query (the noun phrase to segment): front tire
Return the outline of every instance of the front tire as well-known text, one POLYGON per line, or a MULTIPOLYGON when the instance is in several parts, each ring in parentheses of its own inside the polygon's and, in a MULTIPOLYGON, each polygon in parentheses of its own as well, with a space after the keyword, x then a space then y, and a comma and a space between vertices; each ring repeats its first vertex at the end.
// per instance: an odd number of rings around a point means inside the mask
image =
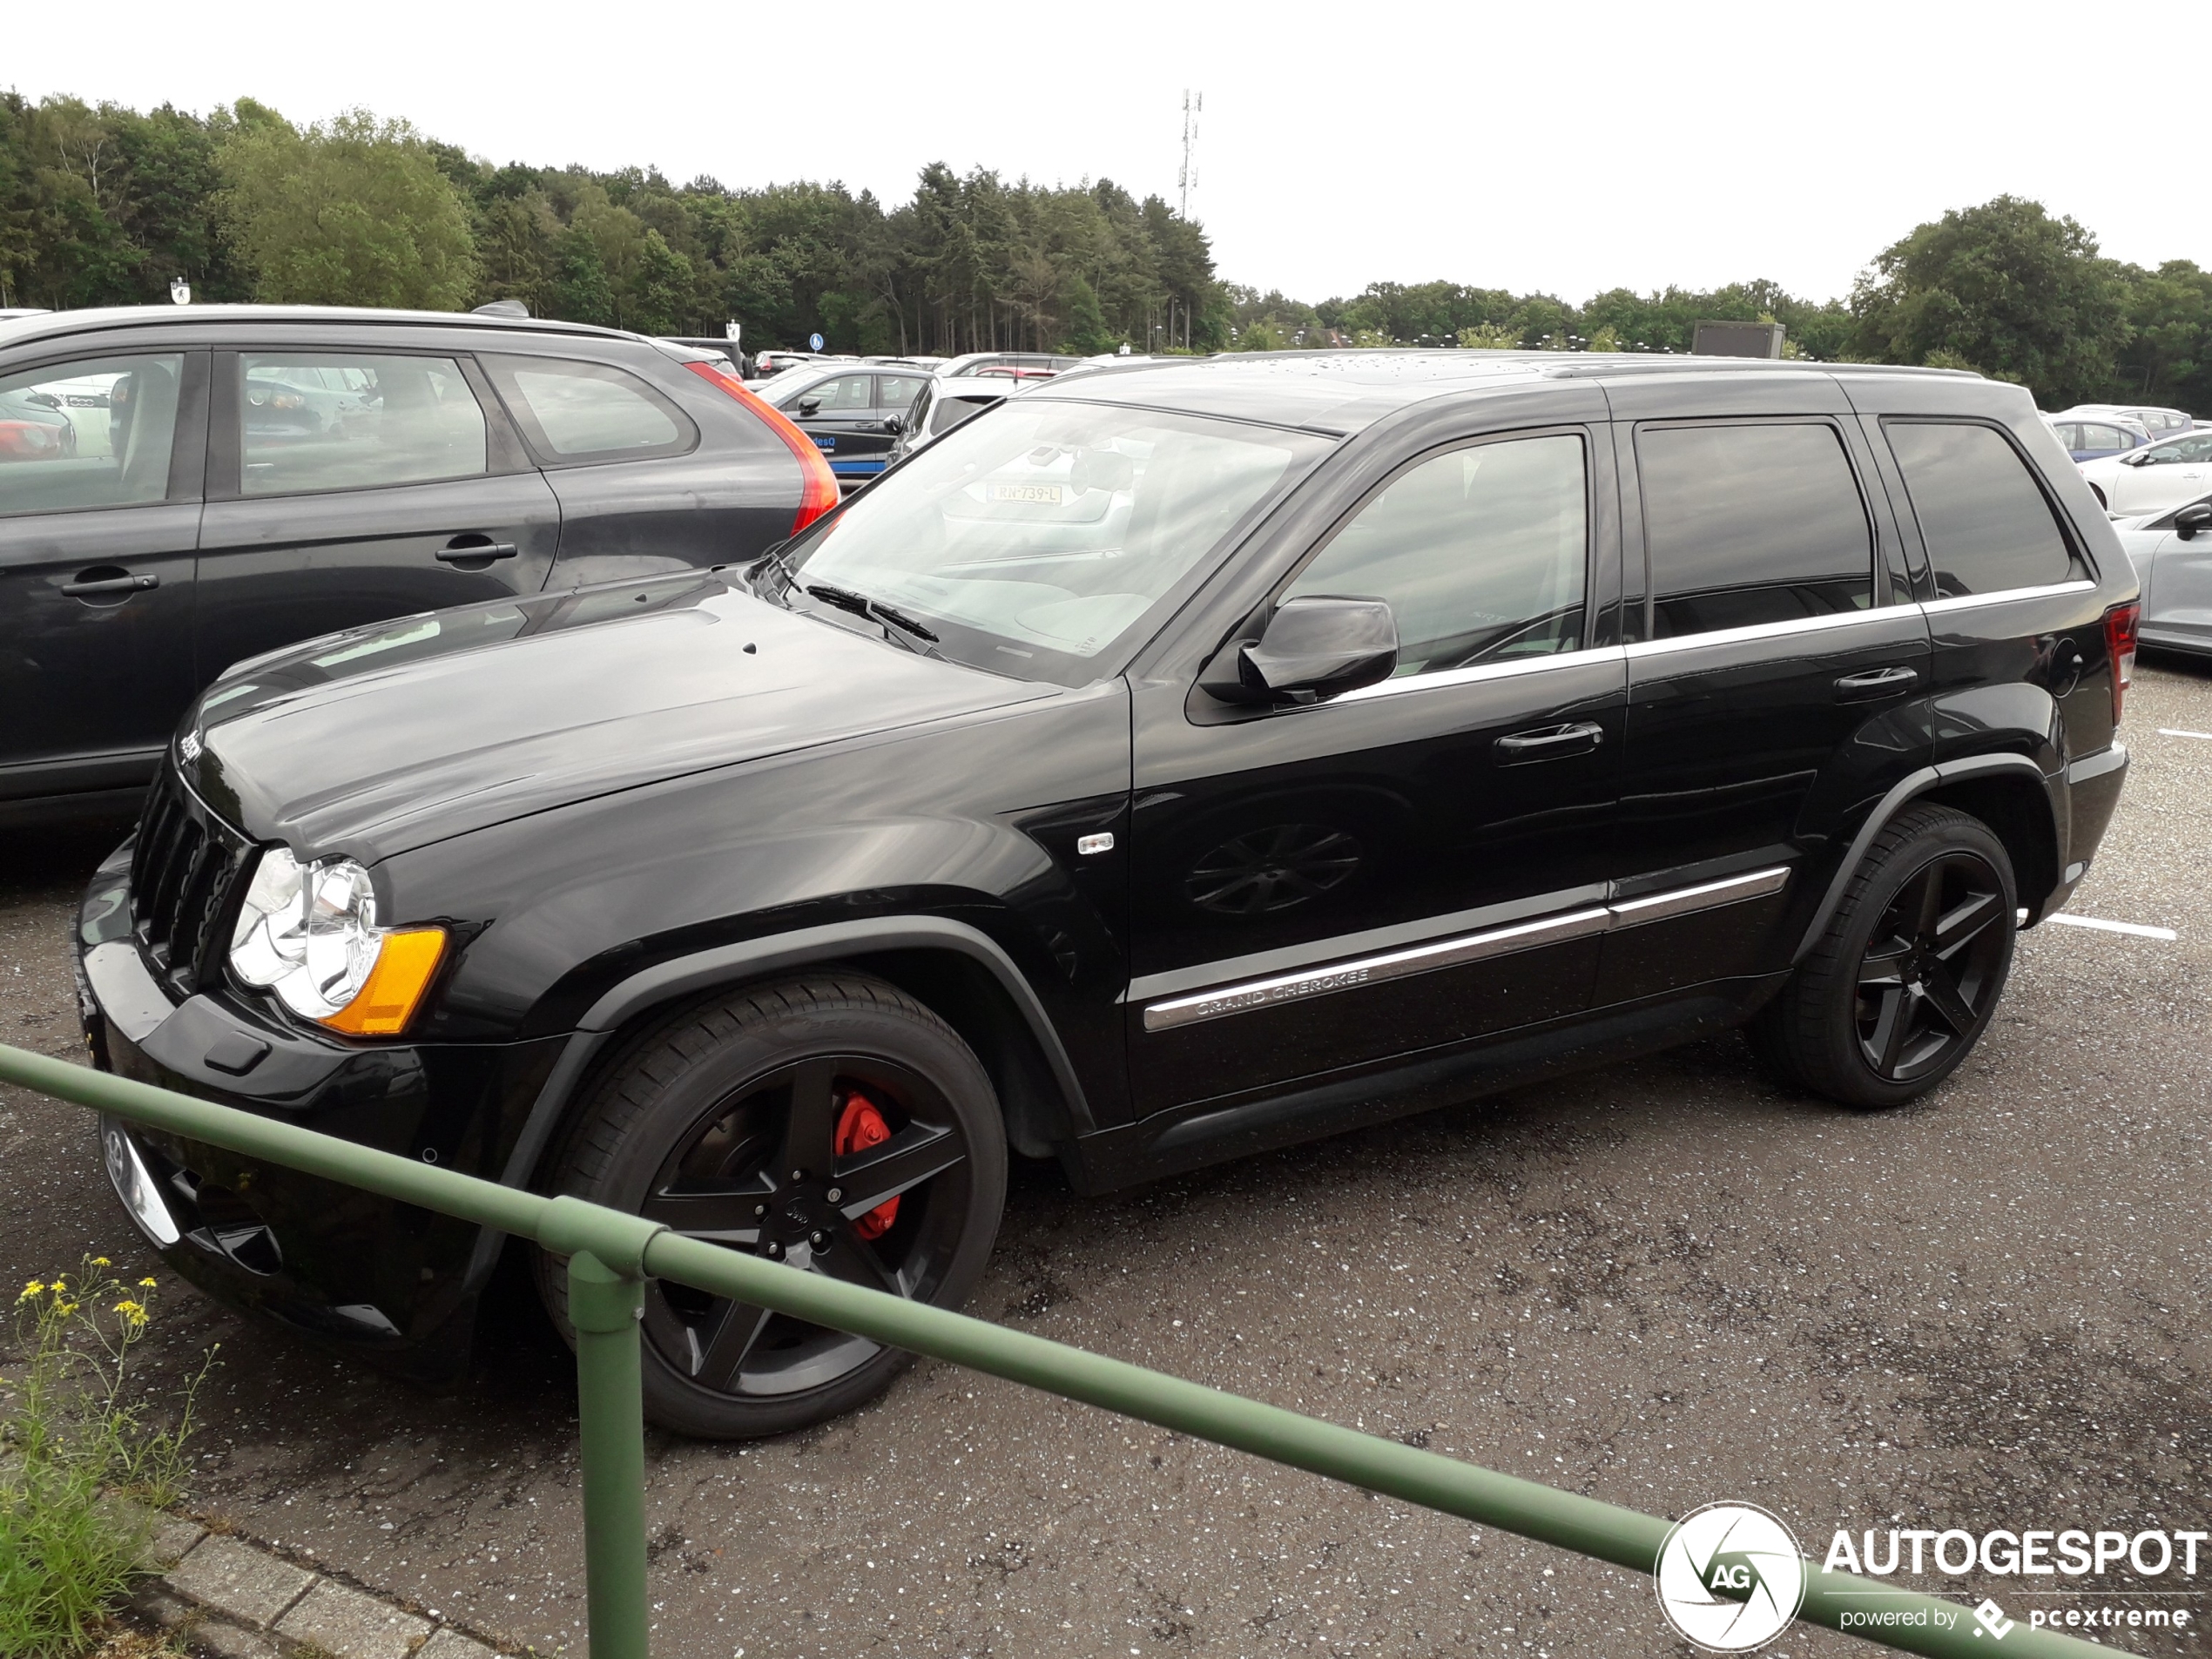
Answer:
MULTIPOLYGON (((665 1223, 672 1231, 948 1308, 959 1306, 987 1262, 1004 1204, 1008 1158, 1002 1118, 988 1076, 960 1037, 931 1011, 893 986, 862 974, 830 973, 755 988, 683 1014, 647 1035, 604 1082, 565 1141, 550 1189, 665 1223)), ((653 1279, 647 1282, 642 1377, 646 1415, 662 1427, 708 1439, 750 1438, 787 1432, 853 1409, 883 1389, 912 1357, 867 1340, 653 1279)), ((536 1251, 540 1295, 567 1340, 565 1260, 536 1251)))
POLYGON ((2008 976, 2016 932, 2016 891, 2010 858, 2000 840, 1979 820, 1950 808, 1924 805, 1904 811, 1879 833, 1814 948, 1776 999, 1757 1017, 1748 1035, 1760 1058, 1789 1082, 1844 1104, 1869 1109, 1898 1106, 1926 1093, 1962 1062, 1989 1022, 2008 976))

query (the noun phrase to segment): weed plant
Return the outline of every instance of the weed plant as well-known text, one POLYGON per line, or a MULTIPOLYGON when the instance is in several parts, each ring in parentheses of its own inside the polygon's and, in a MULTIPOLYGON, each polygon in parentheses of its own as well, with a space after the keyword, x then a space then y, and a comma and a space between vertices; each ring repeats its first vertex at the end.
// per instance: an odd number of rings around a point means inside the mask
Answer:
POLYGON ((138 1394, 133 1352, 152 1321, 156 1280, 121 1283, 106 1258, 86 1257, 78 1272, 30 1281, 16 1301, 18 1365, 0 1383, 0 1659, 63 1659, 83 1652, 103 1635, 103 1622, 140 1571, 150 1520, 141 1505, 165 1507, 181 1497, 185 1448, 194 1429, 194 1400, 214 1354, 185 1386, 173 1419, 161 1422, 138 1394))

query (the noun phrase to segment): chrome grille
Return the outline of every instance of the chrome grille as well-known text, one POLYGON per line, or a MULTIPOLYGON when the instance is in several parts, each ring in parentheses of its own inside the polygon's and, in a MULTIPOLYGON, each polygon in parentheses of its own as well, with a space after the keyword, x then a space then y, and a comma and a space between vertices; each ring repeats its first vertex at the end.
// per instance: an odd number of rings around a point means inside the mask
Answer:
POLYGON ((246 838, 209 812, 166 765, 150 790, 138 828, 131 874, 131 897, 135 937, 149 966, 176 995, 189 996, 220 972, 224 923, 233 912, 239 883, 247 875, 255 848, 246 838))

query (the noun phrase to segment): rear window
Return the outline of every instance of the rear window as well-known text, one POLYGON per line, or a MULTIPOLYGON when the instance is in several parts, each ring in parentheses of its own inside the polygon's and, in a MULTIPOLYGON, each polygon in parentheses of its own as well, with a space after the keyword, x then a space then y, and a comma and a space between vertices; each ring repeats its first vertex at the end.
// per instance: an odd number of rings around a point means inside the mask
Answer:
POLYGON ((586 361, 531 357, 486 355, 481 360, 533 447, 546 459, 575 462, 635 459, 686 453, 697 441, 697 429, 671 401, 637 375, 615 367, 586 361))
POLYGON ((1654 610, 1653 637, 1662 638, 1866 609, 1872 602, 1872 541, 1865 506, 1838 433, 1826 423, 1774 423, 1642 428, 1636 438, 1654 610))
POLYGON ((1901 469, 1933 573, 1938 597, 1952 597, 2054 583, 2086 574, 2059 528, 2053 509, 2021 457, 2004 435, 1991 428, 1968 423, 1889 421, 1884 426, 1901 469))

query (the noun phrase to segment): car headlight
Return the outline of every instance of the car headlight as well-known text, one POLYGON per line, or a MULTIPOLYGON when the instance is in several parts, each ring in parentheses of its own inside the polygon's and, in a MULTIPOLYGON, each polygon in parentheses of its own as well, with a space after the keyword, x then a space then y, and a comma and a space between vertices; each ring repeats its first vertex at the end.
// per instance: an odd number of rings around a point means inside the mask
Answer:
POLYGON ((388 929, 377 927, 375 897, 368 870, 351 859, 337 858, 301 864, 286 846, 263 850, 243 901, 229 952, 232 968, 246 984, 272 990, 293 1012, 348 1035, 391 1035, 403 1030, 442 959, 446 933, 440 927, 388 929))

